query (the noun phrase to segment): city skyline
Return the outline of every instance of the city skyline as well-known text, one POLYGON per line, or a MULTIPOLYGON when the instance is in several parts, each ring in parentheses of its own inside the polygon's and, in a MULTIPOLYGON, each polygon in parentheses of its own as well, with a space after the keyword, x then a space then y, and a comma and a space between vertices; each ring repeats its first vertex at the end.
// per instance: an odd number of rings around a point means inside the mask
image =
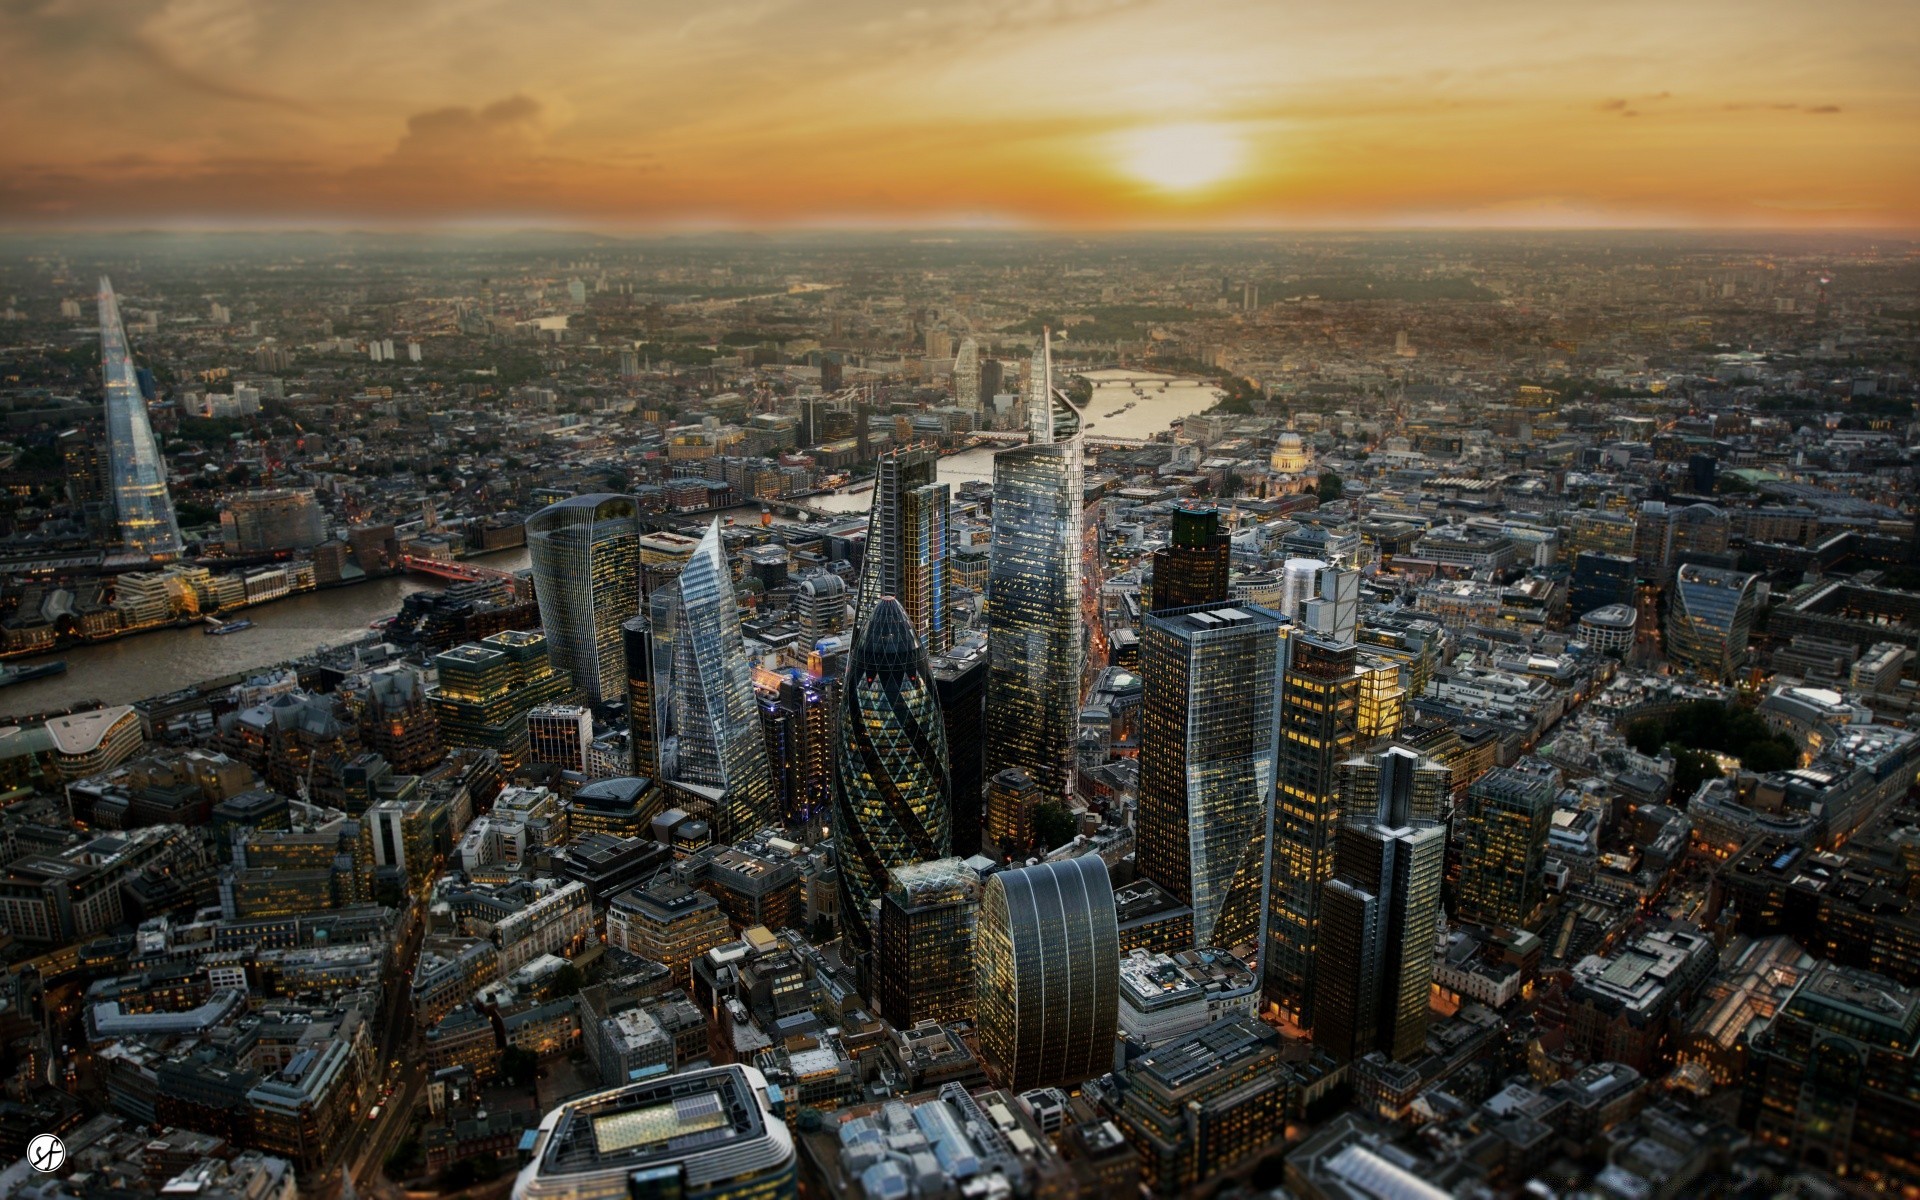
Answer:
POLYGON ((940 14, 849 0, 818 6, 755 0, 708 6, 585 7, 531 17, 426 4, 379 14, 379 39, 339 0, 279 12, 234 4, 165 4, 95 22, 68 10, 18 11, 0 19, 0 44, 17 69, 0 111, 11 132, 0 193, 0 227, 556 224, 589 228, 942 227, 1028 228, 1789 227, 1911 228, 1920 223, 1920 96, 1907 69, 1915 37, 1895 13, 1871 4, 1629 4, 1576 12, 1518 9, 1489 0, 1443 14, 1405 3, 1369 15, 1234 2, 1194 10, 1159 2, 980 0, 940 14))

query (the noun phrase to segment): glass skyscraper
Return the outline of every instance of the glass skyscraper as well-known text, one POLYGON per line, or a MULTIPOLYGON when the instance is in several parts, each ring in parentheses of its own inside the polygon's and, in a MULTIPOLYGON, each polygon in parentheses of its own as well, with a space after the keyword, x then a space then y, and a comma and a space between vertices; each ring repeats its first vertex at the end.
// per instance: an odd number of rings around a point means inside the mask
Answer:
POLYGON ((1468 788, 1465 802, 1454 820, 1462 851, 1457 910, 1460 918, 1492 925, 1520 927, 1532 920, 1544 898, 1546 858, 1557 786, 1553 776, 1497 767, 1480 777, 1468 788))
POLYGON ((1747 661, 1748 645, 1758 604, 1757 575, 1690 564, 1679 567, 1672 589, 1666 625, 1668 658, 1676 665, 1690 667, 1709 680, 1728 681, 1747 661))
POLYGON ((833 833, 842 885, 842 922, 853 947, 863 955, 872 945, 872 908, 888 885, 890 869, 948 855, 951 838, 947 748, 938 700, 928 659, 902 606, 889 595, 880 599, 856 637, 846 678, 835 765, 833 833))
POLYGON ((1152 607, 1158 611, 1223 602, 1229 597, 1230 536, 1220 529, 1220 514, 1216 508, 1179 509, 1173 513, 1171 543, 1153 554, 1152 607))
POLYGON ((914 631, 929 654, 944 653, 953 639, 947 616, 947 581, 949 486, 934 481, 939 456, 934 449, 916 446, 888 452, 879 459, 856 609, 856 629, 864 623, 882 596, 892 596, 906 612, 914 631))
POLYGON ((527 521, 526 533, 541 618, 555 664, 569 670, 576 686, 593 702, 621 698, 626 668, 622 624, 638 613, 640 596, 638 511, 634 499, 628 495, 598 493, 571 497, 542 509, 527 521))
POLYGON ((651 622, 643 613, 624 622, 621 628, 627 677, 626 700, 629 728, 630 770, 636 775, 654 779, 660 778, 659 690, 655 659, 655 644, 651 622))
POLYGON ((677 582, 677 605, 671 633, 673 653, 673 721, 677 733, 673 783, 705 799, 711 807, 711 830, 715 843, 729 842, 778 821, 779 814, 731 577, 716 519, 696 546, 677 582))
POLYGON ((1112 885, 1105 864, 1096 854, 1087 855, 996 873, 988 878, 981 904, 975 945, 976 1019, 981 1050, 990 1072, 1002 1086, 1016 1092, 1044 1086, 1069 1086, 1113 1070, 1119 1001, 1119 937, 1112 885))
POLYGON ((1219 604, 1156 612, 1142 623, 1141 660, 1144 684, 1137 833, 1137 872, 1192 909, 1195 945, 1228 947, 1259 939, 1265 923, 1268 838, 1275 787, 1282 643, 1280 615, 1258 606, 1219 604))
POLYGON ((1335 878, 1325 887, 1322 898, 1315 987, 1314 1041, 1342 1062, 1378 1049, 1403 1062, 1424 1052, 1434 963, 1433 945, 1445 866, 1446 833, 1438 818, 1439 797, 1445 793, 1446 769, 1396 746, 1372 758, 1346 764, 1341 775, 1353 787, 1342 791, 1347 818, 1339 832, 1335 878))
POLYGON ((1296 631, 1288 639, 1281 711, 1281 732, 1273 836, 1268 937, 1263 969, 1266 998, 1304 1025, 1312 1025, 1315 956, 1322 891, 1333 876, 1340 812, 1338 765, 1352 757, 1356 745, 1359 678, 1356 644, 1296 631))
POLYGON ((102 348, 109 475, 121 539, 126 552, 157 557, 178 555, 184 547, 168 488, 167 471, 154 434, 110 280, 103 276, 99 283, 98 312, 102 348))
POLYGON ((1037 442, 995 454, 989 595, 988 776, 1012 767, 1026 771, 1048 794, 1065 794, 1071 787, 1085 649, 1082 615, 1083 451, 1078 437, 1062 442, 1037 442))

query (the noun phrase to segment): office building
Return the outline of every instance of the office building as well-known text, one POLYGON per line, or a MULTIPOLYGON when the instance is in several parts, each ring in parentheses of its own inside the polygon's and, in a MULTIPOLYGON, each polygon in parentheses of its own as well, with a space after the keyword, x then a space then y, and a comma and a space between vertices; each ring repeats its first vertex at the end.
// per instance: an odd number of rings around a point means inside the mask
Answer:
POLYGON ((957 643, 945 653, 930 660, 948 749, 951 852, 962 859, 980 853, 984 826, 984 797, 986 786, 986 703, 989 657, 986 641, 978 637, 957 643))
POLYGON ((660 870, 648 883, 616 895, 608 905, 605 920, 607 945, 666 965, 679 981, 687 981, 691 962, 712 948, 736 937, 724 910, 714 895, 691 887, 668 870, 660 870))
POLYGON ((840 681, 791 668, 779 671, 755 670, 754 684, 766 741, 776 806, 788 828, 820 830, 830 818, 838 720, 835 708, 840 694, 840 681))
POLYGON ((640 598, 638 509, 632 496, 597 493, 571 497, 542 509, 526 522, 526 535, 541 619, 555 666, 568 670, 575 685, 591 703, 621 699, 626 667, 621 625, 637 614, 640 598))
POLYGON ((636 775, 657 779, 661 772, 661 750, 664 698, 657 670, 652 623, 647 615, 641 612, 621 625, 625 668, 630 770, 636 775))
POLYGON ((838 576, 825 572, 819 572, 802 580, 798 586, 792 604, 803 645, 810 650, 826 638, 845 635, 851 631, 851 619, 848 609, 849 598, 845 582, 838 576))
POLYGON ((1343 770, 1343 781, 1355 785, 1343 795, 1346 820, 1339 832, 1335 877, 1323 891, 1316 968, 1313 1041, 1342 1062, 1379 1050, 1396 1061, 1407 1061, 1424 1052, 1447 837, 1439 819, 1440 798, 1446 795, 1448 771, 1396 746, 1343 770))
POLYGON ((1690 668, 1708 680, 1729 682, 1747 662, 1748 644, 1758 606, 1758 575, 1688 564, 1677 571, 1670 597, 1666 628, 1668 658, 1678 667, 1690 668))
POLYGON ((880 904, 871 977, 874 1004, 880 1016, 903 1031, 927 1020, 943 1023, 972 1020, 975 1013, 974 946, 981 891, 980 877, 959 858, 946 858, 894 868, 880 904))
POLYGON ((1139 1057, 1114 1074, 1107 1099, 1124 1134, 1140 1155, 1143 1185, 1155 1196, 1185 1196, 1276 1143, 1283 1134, 1295 1080, 1286 1060, 1282 1034, 1252 1016, 1227 1017, 1139 1057))
POLYGON ((1048 795, 1066 795, 1072 788, 1085 635, 1082 617, 1083 449, 1079 437, 1053 442, 1050 415, 1043 411, 1033 426, 1040 441, 995 453, 990 579, 988 600, 990 660, 987 712, 987 770, 990 776, 1012 767, 1025 771, 1048 795))
POLYGON ((320 510, 311 489, 274 488, 248 491, 228 499, 220 515, 222 539, 231 555, 251 555, 296 549, 310 549, 325 540, 325 530, 320 510))
POLYGON ((1173 513, 1171 543, 1153 554, 1152 607, 1159 611, 1222 603, 1228 599, 1231 538, 1221 527, 1218 508, 1180 508, 1173 513))
POLYGON ((109 477, 122 546, 130 554, 152 557, 177 556, 184 548, 168 486, 167 468, 151 426, 147 403, 134 365, 111 281, 103 276, 99 282, 98 312, 102 350, 109 477))
POLYGON ((440 683, 427 694, 446 746, 491 750, 500 755, 503 770, 510 772, 529 760, 527 716, 534 708, 560 700, 572 690, 566 670, 554 668, 547 650, 545 635, 537 631, 506 631, 476 642, 458 646, 434 657, 440 683))
POLYGON ((1546 857, 1557 785, 1552 775, 1495 767, 1472 783, 1455 818, 1455 834, 1462 848, 1457 913, 1463 919, 1496 926, 1524 927, 1534 918, 1544 897, 1546 857))
POLYGON ((1623 658, 1632 651, 1636 639, 1637 611, 1626 604, 1610 603, 1584 613, 1578 620, 1577 636, 1596 652, 1623 658))
POLYGON ((530 1160, 513 1185, 512 1200, 577 1200, 614 1195, 683 1200, 792 1200, 797 1194, 795 1143, 784 1122, 775 1114, 768 1081, 758 1069, 736 1064, 652 1077, 567 1102, 546 1115, 535 1132, 530 1160))
POLYGON ((1753 1036, 1743 1083, 1742 1125, 1752 1128, 1760 1140, 1802 1162, 1834 1173, 1864 1190, 1895 1191, 1920 1179, 1920 1155, 1914 1132, 1920 1129, 1920 992, 1864 970, 1824 962, 1815 964, 1767 1026, 1753 1036))
POLYGON ((1193 910, 1195 944, 1203 946, 1259 945, 1265 918, 1268 838, 1276 780, 1282 621, 1278 614, 1258 606, 1217 603, 1188 609, 1164 609, 1146 617, 1140 632, 1144 690, 1137 819, 1137 871, 1193 910))
POLYGON ((1039 787, 1027 773, 1016 768, 1009 768, 995 774, 989 781, 985 792, 983 826, 983 847, 1004 860, 1025 855, 1033 842, 1033 811, 1044 797, 1039 787))
POLYGON ((1589 550, 1580 552, 1574 559, 1568 594, 1570 612, 1583 613, 1612 604, 1632 606, 1635 600, 1638 577, 1637 562, 1632 556, 1589 550))
POLYGON ((699 542, 677 580, 673 641, 673 719, 678 738, 673 781, 710 805, 712 838, 725 843, 778 821, 772 779, 730 574, 720 540, 720 525, 716 518, 699 542))
POLYGON ((973 337, 967 336, 962 339, 956 352, 952 377, 954 402, 957 407, 978 413, 982 406, 980 361, 978 344, 973 337))
POLYGON ((1268 933, 1263 965, 1267 998, 1303 1025, 1312 1025, 1314 974, 1321 893, 1333 876, 1340 811, 1338 767, 1352 757, 1356 745, 1359 680, 1355 644, 1297 631, 1287 639, 1288 665, 1284 676, 1269 901, 1268 933))
POLYGON ((885 452, 878 463, 855 617, 856 631, 863 625, 882 597, 893 597, 906 613, 911 627, 929 654, 941 654, 953 640, 947 611, 948 512, 951 489, 934 481, 940 456, 934 448, 918 446, 885 452))
POLYGON ((593 722, 590 710, 581 705, 541 705, 528 711, 529 761, 553 765, 565 771, 587 774, 587 753, 593 741, 593 722))
POLYGON ((986 881, 977 928, 975 953, 976 1017, 981 1051, 989 1070, 1002 1085, 1016 1092, 1046 1086, 1069 1086, 1112 1070, 1118 1017, 1119 957, 1116 912, 1108 870, 1098 855, 1089 854, 994 874, 986 881))
POLYGON ((856 956, 871 949, 872 913, 894 867, 946 856, 950 851, 950 808, 945 737, 929 662, 903 607, 890 596, 882 596, 857 634, 847 678, 835 762, 833 830, 841 879, 843 925, 856 956))

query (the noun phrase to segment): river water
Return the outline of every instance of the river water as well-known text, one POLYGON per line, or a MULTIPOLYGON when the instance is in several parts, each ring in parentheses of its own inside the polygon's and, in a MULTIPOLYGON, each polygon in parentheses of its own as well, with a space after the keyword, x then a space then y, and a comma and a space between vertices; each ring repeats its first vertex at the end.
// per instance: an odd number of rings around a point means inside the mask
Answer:
MULTIPOLYGON (((241 614, 255 622, 251 629, 224 636, 207 636, 198 628, 158 630, 93 645, 75 647, 28 663, 63 657, 69 665, 66 674, 0 689, 0 725, 10 715, 41 713, 93 698, 109 704, 128 703, 212 678, 262 668, 301 657, 323 645, 342 643, 365 634, 372 621, 396 614, 406 594, 445 586, 430 577, 402 575, 285 598, 249 609, 241 614)), ((525 549, 488 555, 477 561, 506 571, 527 566, 525 549)))
MULTIPOLYGON (((109 704, 128 703, 208 679, 254 670, 301 657, 320 647, 363 636, 372 621, 396 614, 406 594, 445 585, 431 578, 405 575, 286 598, 244 612, 256 626, 232 635, 210 637, 195 628, 151 632, 96 645, 76 647, 48 657, 65 658, 69 668, 66 674, 0 689, 0 725, 11 715, 39 713, 94 698, 109 704)), ((1147 439, 1180 419, 1211 407, 1223 394, 1209 384, 1140 372, 1089 372, 1095 390, 1088 408, 1089 434, 1147 439)), ((938 478, 957 489, 962 482, 991 480, 994 446, 983 446, 939 460, 938 478)), ((854 513, 869 509, 873 491, 809 497, 806 504, 818 510, 854 513)), ((507 571, 527 566, 525 548, 486 556, 481 562, 507 571)), ((758 519, 758 506, 742 506, 738 519, 758 519)))

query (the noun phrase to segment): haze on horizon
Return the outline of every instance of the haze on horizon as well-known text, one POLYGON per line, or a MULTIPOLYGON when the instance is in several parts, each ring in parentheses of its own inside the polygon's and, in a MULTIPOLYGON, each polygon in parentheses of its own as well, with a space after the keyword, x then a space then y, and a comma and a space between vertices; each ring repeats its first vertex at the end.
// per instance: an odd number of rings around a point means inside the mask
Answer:
POLYGON ((856 0, 596 0, 552 6, 429 0, 399 5, 327 0, 280 6, 236 0, 30 0, 1 9, 0 226, 14 229, 357 225, 567 225, 611 229, 822 227, 1157 229, 1484 227, 1914 228, 1920 224, 1920 30, 1909 8, 1864 0, 1528 5, 1502 0, 1332 6, 1233 0, 969 0, 935 8, 856 0))

